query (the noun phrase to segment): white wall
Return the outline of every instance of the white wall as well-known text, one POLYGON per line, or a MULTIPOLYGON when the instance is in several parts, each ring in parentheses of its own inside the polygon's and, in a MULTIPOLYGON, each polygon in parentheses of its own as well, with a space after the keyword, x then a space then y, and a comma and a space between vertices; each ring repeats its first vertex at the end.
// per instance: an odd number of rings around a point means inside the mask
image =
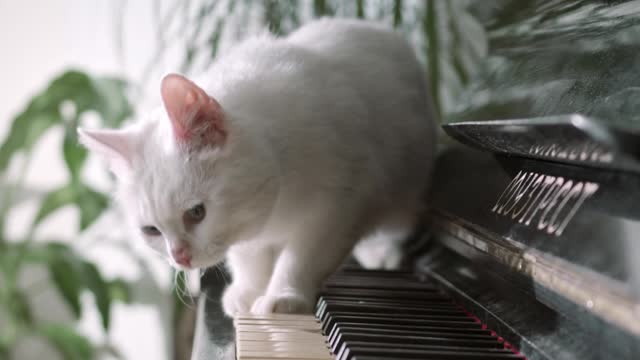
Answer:
MULTIPOLYGON (((50 79, 71 66, 97 74, 119 74, 136 79, 152 53, 155 38, 152 32, 150 4, 152 0, 139 0, 128 2, 120 0, 36 0, 0 1, 0 139, 5 138, 12 117, 24 107, 31 96, 45 87, 50 79), (117 57, 115 37, 116 30, 114 12, 123 9, 125 23, 124 62, 117 57)), ((142 283, 135 290, 136 301, 141 303, 128 306, 117 306, 112 316, 112 329, 109 339, 119 349, 126 359, 169 359, 171 354, 171 347, 165 333, 171 315, 169 289, 172 283, 167 266, 122 231, 121 220, 115 215, 105 216, 95 228, 83 239, 76 239, 77 212, 71 208, 62 210, 48 221, 36 236, 41 239, 55 238, 71 240, 85 254, 96 261, 107 276, 122 276, 142 283), (151 268, 149 276, 124 247, 132 246, 151 268)), ((59 150, 62 139, 61 131, 53 131, 46 134, 38 146, 27 174, 27 184, 47 191, 66 182, 66 172, 59 150)), ((53 290, 44 290, 31 298, 41 317, 53 320, 69 320, 69 315, 53 290)), ((18 239, 25 231, 39 205, 34 201, 20 206, 11 213, 8 224, 9 237, 18 239)), ((98 344, 106 338, 101 332, 98 314, 94 311, 86 311, 79 325, 98 344)), ((109 183, 101 166, 92 160, 87 175, 102 189, 109 188, 109 183)), ((17 354, 20 359, 44 358, 38 352, 44 350, 26 342, 17 354)), ((46 274, 31 268, 24 277, 25 284, 46 274)), ((91 305, 91 297, 84 297, 83 304, 91 305)))

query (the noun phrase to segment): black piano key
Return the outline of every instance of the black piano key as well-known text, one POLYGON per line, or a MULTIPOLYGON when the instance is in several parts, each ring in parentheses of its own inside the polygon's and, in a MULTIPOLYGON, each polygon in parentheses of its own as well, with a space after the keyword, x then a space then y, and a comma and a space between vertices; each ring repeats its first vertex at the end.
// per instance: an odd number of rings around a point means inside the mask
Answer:
POLYGON ((354 305, 330 304, 320 310, 316 317, 322 321, 328 313, 338 314, 351 313, 365 313, 369 316, 373 317, 382 316, 392 316, 400 318, 408 317, 413 318, 436 319, 447 320, 476 321, 463 312, 459 311, 442 311, 438 309, 434 310, 430 309, 392 308, 375 306, 359 305, 354 305))
MULTIPOLYGON (((456 355, 444 354, 435 352, 430 354, 424 354, 428 357, 419 357, 419 359, 438 360, 451 360, 455 359, 468 360, 504 360, 509 359, 522 360, 526 360, 526 358, 517 354, 513 357, 504 356, 496 357, 492 357, 488 355, 482 354, 474 357, 474 354, 466 354, 464 358, 456 355)), ((387 356, 365 355, 358 355, 353 357, 349 360, 407 360, 407 357, 387 356)))
POLYGON ((377 281, 373 280, 366 281, 362 279, 351 279, 349 280, 341 279, 324 285, 330 292, 334 289, 343 288, 354 288, 377 289, 393 290, 392 289, 417 291, 438 292, 441 291, 430 283, 417 282, 391 281, 377 281))
POLYGON ((457 337, 494 338, 490 330, 478 328, 476 329, 462 328, 452 328, 432 326, 426 326, 410 325, 412 326, 393 324, 380 324, 368 322, 338 322, 329 330, 328 339, 334 338, 341 329, 350 329, 362 331, 381 332, 405 332, 428 333, 439 333, 443 335, 457 337))
POLYGON ((426 346, 427 347, 439 346, 444 347, 455 347, 461 349, 504 349, 504 345, 493 339, 476 339, 472 340, 468 339, 455 339, 439 336, 425 336, 378 334, 356 333, 341 331, 331 346, 332 351, 336 352, 344 342, 359 342, 373 344, 384 343, 389 344, 393 347, 400 347, 404 348, 417 346, 421 348, 426 346))
POLYGON ((361 268, 345 268, 331 276, 327 281, 330 282, 333 277, 340 276, 348 275, 353 276, 367 276, 383 278, 392 277, 401 277, 405 276, 415 278, 416 274, 410 270, 369 270, 361 268))
POLYGON ((320 319, 321 315, 324 314, 324 311, 326 307, 326 304, 322 298, 320 298, 316 305, 316 310, 314 316, 318 319, 320 319))
POLYGON ((358 314, 351 314, 347 315, 343 314, 329 314, 322 323, 322 329, 325 334, 336 322, 358 322, 395 325, 414 326, 426 326, 458 328, 462 329, 466 328, 471 329, 481 329, 482 325, 474 321, 448 321, 414 318, 408 318, 386 317, 381 316, 373 318, 366 315, 358 314))
POLYGON ((318 303, 316 313, 316 318, 322 318, 325 311, 336 311, 339 309, 352 309, 355 311, 360 311, 360 309, 374 313, 380 312, 395 313, 430 313, 434 315, 438 315, 467 316, 465 312, 458 308, 454 307, 447 307, 433 306, 429 304, 422 305, 412 304, 395 304, 391 303, 366 301, 357 302, 325 298, 321 298, 318 303))
POLYGON ((434 359, 475 359, 479 360, 496 359, 525 359, 522 355, 516 354, 475 318, 471 317, 433 282, 427 281, 426 276, 417 276, 409 271, 392 272, 363 270, 356 267, 349 267, 330 277, 326 282, 316 306, 316 316, 321 323, 322 329, 331 350, 338 355, 336 359, 353 360, 434 359))
POLYGON ((414 306, 383 304, 373 304, 365 302, 361 303, 357 303, 331 300, 325 300, 323 308, 318 317, 321 318, 323 313, 327 311, 364 311, 373 313, 400 314, 431 315, 437 316, 468 317, 466 313, 458 309, 451 309, 431 308, 427 306, 414 306))
POLYGON ((356 303, 389 304, 393 304, 413 306, 413 305, 424 306, 428 306, 431 308, 456 309, 462 309, 452 301, 448 302, 437 301, 439 302, 427 302, 423 300, 401 299, 393 299, 383 298, 367 297, 361 296, 357 297, 334 295, 328 295, 324 294, 319 298, 318 303, 319 304, 323 301, 329 300, 346 301, 350 301, 356 303))
POLYGON ((361 300, 355 300, 349 297, 322 296, 318 301, 316 305, 316 314, 319 318, 320 314, 325 311, 326 306, 331 303, 342 304, 349 304, 355 306, 361 305, 364 306, 373 306, 388 307, 426 309, 430 309, 436 311, 442 311, 459 312, 464 314, 468 313, 454 303, 441 303, 443 302, 432 303, 423 301, 399 302, 401 301, 396 302, 386 299, 365 298, 361 300))
POLYGON ((373 296, 360 296, 356 297, 337 295, 321 295, 317 303, 320 303, 326 301, 335 301, 348 302, 358 304, 365 304, 369 303, 390 306, 390 305, 401 306, 405 305, 411 307, 451 309, 462 310, 459 306, 451 301, 443 301, 440 299, 436 299, 433 301, 426 299, 415 300, 410 299, 406 300, 402 299, 382 298, 378 298, 373 296))
POLYGON ((433 352, 450 352, 455 353, 462 357, 466 354, 481 354, 497 356, 508 355, 514 354, 506 349, 493 348, 485 349, 468 348, 452 346, 432 345, 408 344, 400 346, 392 343, 371 343, 363 341, 349 341, 343 342, 335 353, 336 359, 349 360, 358 355, 363 354, 375 354, 379 355, 387 352, 390 350, 403 350, 403 356, 408 356, 409 359, 414 359, 419 354, 427 354, 433 352))
MULTIPOLYGON (((407 299, 413 299, 429 301, 450 303, 452 300, 443 294, 435 292, 426 292, 407 290, 394 290, 372 289, 360 289, 338 288, 330 293, 333 294, 357 297, 359 296, 376 297, 384 299, 394 299, 398 298, 407 299)), ((324 296, 324 293, 320 294, 324 296)))
POLYGON ((424 278, 417 277, 414 273, 388 273, 384 271, 370 273, 367 271, 364 272, 338 273, 331 276, 325 283, 333 283, 333 282, 345 279, 347 280, 354 279, 363 279, 367 280, 372 279, 383 281, 392 280, 397 280, 416 281, 434 284, 431 282, 424 281, 424 278))
POLYGON ((512 352, 503 350, 489 351, 468 351, 464 349, 456 349, 452 348, 446 349, 439 349, 435 347, 422 349, 412 348, 394 348, 392 344, 387 344, 381 343, 379 347, 364 343, 352 343, 344 345, 337 356, 335 360, 351 360, 360 359, 366 356, 373 356, 385 359, 393 358, 406 359, 452 360, 497 360, 516 359, 527 360, 521 355, 515 354, 512 352))
POLYGON ((370 313, 362 311, 347 311, 335 310, 330 312, 325 312, 324 317, 319 319, 322 323, 326 322, 328 317, 330 314, 346 316, 365 316, 372 319, 381 318, 392 318, 398 320, 421 320, 438 322, 461 323, 476 323, 476 320, 467 316, 449 316, 417 314, 405 314, 383 313, 370 313))
POLYGON ((401 335, 412 336, 421 336, 440 337, 454 339, 479 340, 490 340, 495 341, 495 338, 488 332, 485 334, 474 334, 455 332, 448 332, 441 329, 435 329, 427 330, 410 327, 402 329, 394 329, 364 326, 348 326, 342 325, 338 327, 335 327, 335 331, 331 331, 327 337, 328 344, 332 345, 340 333, 374 334, 382 335, 403 336, 401 335))

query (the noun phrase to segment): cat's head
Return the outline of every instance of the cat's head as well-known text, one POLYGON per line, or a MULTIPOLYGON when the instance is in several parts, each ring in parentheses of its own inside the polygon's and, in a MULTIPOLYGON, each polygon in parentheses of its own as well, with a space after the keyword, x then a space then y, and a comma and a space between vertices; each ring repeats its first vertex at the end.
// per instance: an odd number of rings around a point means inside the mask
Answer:
POLYGON ((180 268, 200 268, 212 266, 222 260, 228 248, 256 223, 257 210, 255 200, 263 195, 256 195, 264 183, 265 174, 261 173, 258 156, 244 138, 230 127, 227 114, 216 100, 191 81, 179 75, 171 74, 162 79, 161 91, 164 107, 153 113, 149 119, 119 130, 78 130, 80 140, 89 150, 102 156, 109 164, 118 181, 117 199, 123 204, 129 220, 149 246, 161 254, 174 266, 180 268))

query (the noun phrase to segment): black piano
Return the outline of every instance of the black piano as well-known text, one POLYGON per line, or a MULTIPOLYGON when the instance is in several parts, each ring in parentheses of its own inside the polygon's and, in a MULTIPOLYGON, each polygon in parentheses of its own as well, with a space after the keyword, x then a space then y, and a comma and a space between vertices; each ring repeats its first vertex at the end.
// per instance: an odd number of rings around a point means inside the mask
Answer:
MULTIPOLYGON (((317 316, 336 359, 640 359, 640 1, 515 1, 478 1, 473 5, 489 36, 489 56, 479 75, 474 78, 442 128, 448 137, 440 149, 425 222, 407 244, 405 267, 397 271, 366 271, 348 263, 329 280, 319 300, 317 316)), ((226 280, 217 273, 210 272, 203 275, 193 359, 234 359, 236 343, 233 322, 222 314, 219 301, 226 280)))

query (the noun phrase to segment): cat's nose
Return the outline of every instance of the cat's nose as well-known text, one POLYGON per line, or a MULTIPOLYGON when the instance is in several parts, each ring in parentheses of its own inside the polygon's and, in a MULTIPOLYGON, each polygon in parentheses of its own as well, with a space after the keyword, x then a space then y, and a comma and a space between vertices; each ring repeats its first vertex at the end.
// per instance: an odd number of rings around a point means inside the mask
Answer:
POLYGON ((187 267, 191 267, 191 263, 192 257, 190 253, 190 249, 186 246, 179 246, 173 249, 172 250, 172 256, 175 262, 180 265, 187 267))

